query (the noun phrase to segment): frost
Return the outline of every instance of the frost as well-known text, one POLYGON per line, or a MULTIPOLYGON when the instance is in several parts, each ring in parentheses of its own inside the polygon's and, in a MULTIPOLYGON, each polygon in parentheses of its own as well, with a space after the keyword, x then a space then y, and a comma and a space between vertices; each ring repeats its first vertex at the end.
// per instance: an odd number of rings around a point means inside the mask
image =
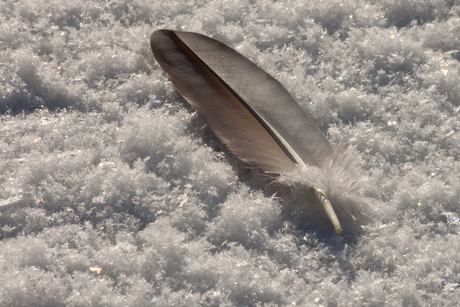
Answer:
MULTIPOLYGON (((0 306, 229 306, 236 305, 361 306, 455 306, 459 303, 460 264, 460 113, 459 52, 460 5, 455 1, 428 0, 238 1, 141 1, 25 0, 0 2, 0 285, 0 306), (371 219, 358 234, 335 235, 316 215, 285 214, 290 203, 306 201, 301 186, 273 195, 275 188, 232 156, 177 93, 152 56, 149 44, 150 33, 160 28, 203 32, 232 46, 278 79, 311 115, 333 144, 344 143, 355 146, 353 172, 370 180, 366 186, 330 170, 337 179, 334 198, 343 201, 356 194, 371 208, 371 219)), ((306 178, 312 182, 322 181, 313 170, 306 178)))

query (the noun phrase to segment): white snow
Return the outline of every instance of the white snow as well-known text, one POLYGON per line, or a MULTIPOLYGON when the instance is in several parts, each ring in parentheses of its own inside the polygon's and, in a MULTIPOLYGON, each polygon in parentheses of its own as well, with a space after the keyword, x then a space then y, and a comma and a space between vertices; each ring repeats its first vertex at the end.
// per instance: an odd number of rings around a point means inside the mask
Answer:
POLYGON ((454 306, 460 304, 460 3, 456 1, 427 0, 239 1, 166 1, 126 0, 120 1, 9 0, 0 2, 0 306, 224 306, 228 305, 371 306, 454 306), (248 170, 224 149, 199 116, 183 100, 155 62, 149 43, 150 33, 161 28, 199 32, 221 40, 254 61, 283 83, 303 108, 307 109, 332 143, 355 145, 360 162, 360 173, 370 178, 362 197, 373 207, 372 219, 361 234, 336 235, 328 224, 315 223, 283 213, 294 196, 273 197, 273 192, 257 171, 248 170))

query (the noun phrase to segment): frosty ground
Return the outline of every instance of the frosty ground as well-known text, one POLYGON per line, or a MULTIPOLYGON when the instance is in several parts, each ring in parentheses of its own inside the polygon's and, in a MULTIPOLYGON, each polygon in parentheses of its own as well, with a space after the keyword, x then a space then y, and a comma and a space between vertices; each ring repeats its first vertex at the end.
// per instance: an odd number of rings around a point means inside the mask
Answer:
POLYGON ((115 1, 4 1, 0 2, 0 306, 210 306, 253 305, 348 306, 452 306, 460 304, 460 118, 460 3, 454 0, 316 1, 115 1), (266 70, 283 84, 304 109, 308 111, 332 143, 354 145, 360 160, 360 173, 369 180, 361 194, 373 208, 372 220, 360 234, 335 235, 330 226, 279 214, 292 199, 276 197, 256 172, 250 171, 227 152, 198 115, 181 98, 153 58, 149 44, 150 33, 161 28, 200 32, 227 43, 266 70))

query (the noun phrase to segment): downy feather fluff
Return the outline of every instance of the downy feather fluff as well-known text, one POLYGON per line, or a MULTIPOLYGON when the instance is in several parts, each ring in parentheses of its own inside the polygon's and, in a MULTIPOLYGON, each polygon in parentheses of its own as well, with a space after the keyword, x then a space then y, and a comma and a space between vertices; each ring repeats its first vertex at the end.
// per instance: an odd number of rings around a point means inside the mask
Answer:
POLYGON ((218 41, 197 33, 166 30, 159 30, 152 33, 150 41, 152 50, 156 59, 181 94, 198 112, 214 132, 232 152, 242 160, 261 169, 281 183, 295 189, 301 187, 307 191, 307 205, 316 209, 331 222, 338 234, 342 231, 342 227, 355 228, 368 216, 364 213, 366 206, 357 196, 362 185, 355 173, 356 160, 351 149, 340 145, 334 150, 324 135, 310 117, 297 103, 280 83, 259 67, 233 49, 218 41))

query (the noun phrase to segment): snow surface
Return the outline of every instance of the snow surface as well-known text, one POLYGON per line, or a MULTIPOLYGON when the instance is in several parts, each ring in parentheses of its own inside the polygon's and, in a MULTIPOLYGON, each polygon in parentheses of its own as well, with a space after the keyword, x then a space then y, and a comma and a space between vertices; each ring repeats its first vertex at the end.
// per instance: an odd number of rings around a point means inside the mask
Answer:
POLYGON ((435 0, 278 1, 260 0, 160 1, 130 0, 114 1, 10 0, 0 1, 0 306, 206 306, 253 305, 348 306, 452 306, 460 304, 460 2, 435 0), (373 208, 372 219, 361 235, 335 235, 329 225, 318 225, 280 213, 293 196, 275 197, 263 181, 225 151, 197 114, 182 100, 155 61, 149 47, 149 34, 161 28, 195 31, 214 37, 237 49, 277 78, 312 116, 334 145, 343 142, 355 146, 361 162, 361 173, 370 179, 363 195, 373 208))

